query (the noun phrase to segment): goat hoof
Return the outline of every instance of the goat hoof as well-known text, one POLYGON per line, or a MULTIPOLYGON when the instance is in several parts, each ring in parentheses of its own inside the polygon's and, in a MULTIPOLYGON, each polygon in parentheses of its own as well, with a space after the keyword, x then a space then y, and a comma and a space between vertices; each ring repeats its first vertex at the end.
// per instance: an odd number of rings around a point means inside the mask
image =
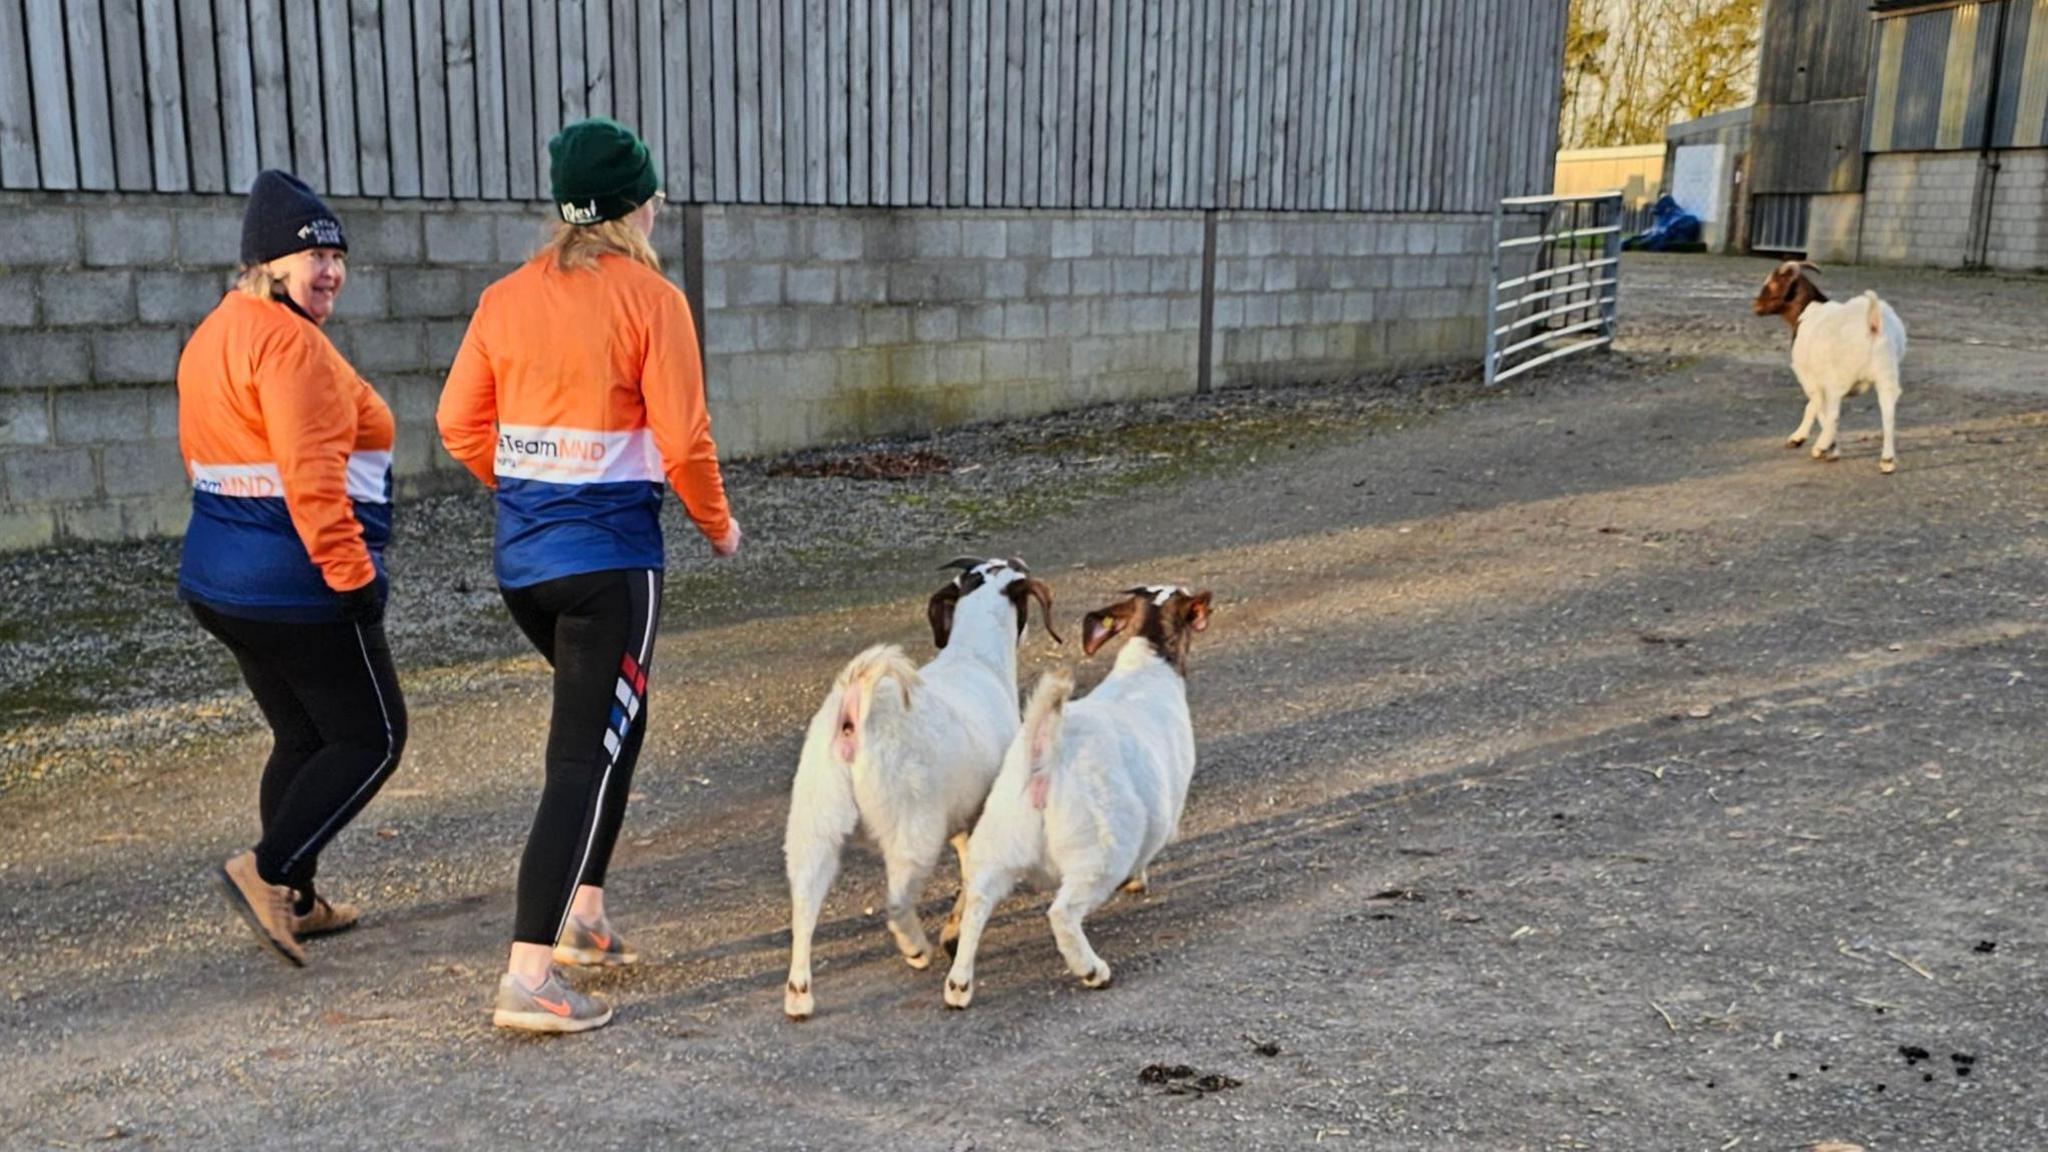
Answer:
POLYGON ((1107 988, 1112 983, 1113 975, 1109 966, 1105 962, 1082 978, 1084 986, 1093 989, 1107 988))
POLYGON ((1797 449, 1803 446, 1806 442, 1806 436, 1796 435, 1788 438, 1785 446, 1789 449, 1797 449))
POLYGON ((930 953, 926 950, 922 950, 914 954, 909 954, 905 956, 906 963, 914 969, 921 971, 929 968, 931 961, 930 953))
POLYGON ((1880 473, 1888 475, 1894 473, 1896 466, 1896 461, 1892 459, 1884 459, 1880 461, 1880 473))
POLYGON ((1134 894, 1146 894, 1149 890, 1149 883, 1147 878, 1141 875, 1130 879, 1121 887, 1124 892, 1134 894))
POLYGON ((968 1008, 973 998, 973 986, 971 981, 957 982, 949 976, 944 991, 944 1002, 949 1009, 962 1010, 968 1008))
POLYGON ((801 989, 793 983, 786 988, 784 1009, 786 1017, 796 1021, 806 1020, 813 1015, 815 1008, 814 998, 807 986, 801 989))

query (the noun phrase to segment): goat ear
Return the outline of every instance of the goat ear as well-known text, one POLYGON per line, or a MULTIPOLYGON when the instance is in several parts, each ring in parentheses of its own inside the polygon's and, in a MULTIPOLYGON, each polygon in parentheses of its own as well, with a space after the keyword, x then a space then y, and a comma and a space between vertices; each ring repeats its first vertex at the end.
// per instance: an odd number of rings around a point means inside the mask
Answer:
POLYGON ((1186 601, 1183 611, 1184 620, 1188 627, 1197 632, 1206 630, 1211 610, 1211 592, 1205 589, 1198 592, 1186 601))
POLYGON ((1127 618, 1118 615, 1115 607, 1088 613, 1083 620, 1083 649, 1085 655, 1092 656, 1124 627, 1127 618))
POLYGON ((1050 586, 1040 579, 1027 577, 1010 583, 1004 590, 1017 611, 1020 637, 1028 622, 1028 604, 1030 599, 1036 599, 1040 606, 1042 622, 1047 632, 1056 644, 1063 644, 1064 640, 1057 632, 1053 624, 1052 597, 1050 586))
POLYGON ((955 608, 961 596, 959 588, 949 583, 933 594, 928 601, 927 612, 928 620, 932 630, 934 646, 940 649, 945 648, 950 636, 955 608))

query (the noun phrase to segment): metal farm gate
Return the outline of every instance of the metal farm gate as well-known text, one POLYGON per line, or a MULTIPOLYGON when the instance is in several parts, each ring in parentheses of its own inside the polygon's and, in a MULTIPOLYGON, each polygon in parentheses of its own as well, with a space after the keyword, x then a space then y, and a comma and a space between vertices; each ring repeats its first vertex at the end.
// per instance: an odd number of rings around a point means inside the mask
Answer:
POLYGON ((1485 381, 1489 386, 1550 361, 1611 344, 1614 337, 1624 208, 1620 191, 1587 195, 1514 197, 1502 200, 1494 216, 1485 367, 1485 381))

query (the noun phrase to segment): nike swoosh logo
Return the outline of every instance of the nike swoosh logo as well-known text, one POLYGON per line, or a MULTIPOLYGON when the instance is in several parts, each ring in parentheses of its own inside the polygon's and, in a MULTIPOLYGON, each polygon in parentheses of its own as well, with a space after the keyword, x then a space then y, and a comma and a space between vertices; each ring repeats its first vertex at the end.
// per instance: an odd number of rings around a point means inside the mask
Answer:
POLYGON ((545 1010, 559 1017, 565 1018, 571 1015, 572 1009, 568 1003, 553 1001, 535 995, 534 1001, 545 1010))
POLYGON ((612 943, 612 937, 608 934, 593 932, 590 937, 600 951, 610 951, 612 943))

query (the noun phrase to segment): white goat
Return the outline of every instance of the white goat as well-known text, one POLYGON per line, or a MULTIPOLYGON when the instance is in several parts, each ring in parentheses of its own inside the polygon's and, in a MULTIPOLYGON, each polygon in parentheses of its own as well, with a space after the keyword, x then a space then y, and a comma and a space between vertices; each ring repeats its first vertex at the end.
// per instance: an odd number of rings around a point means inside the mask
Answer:
POLYGON ((784 1012, 799 1021, 813 1013, 811 943, 822 903, 839 866, 842 844, 858 823, 864 824, 886 865, 888 928, 912 968, 927 968, 931 950, 915 908, 928 877, 949 839, 964 854, 965 833, 978 812, 1018 725, 1017 651, 1028 620, 1027 599, 1038 599, 1050 634, 1051 592, 1016 560, 953 561, 962 573, 931 597, 927 611, 939 655, 919 671, 896 645, 871 647, 847 664, 810 723, 796 773, 784 846, 792 906, 792 949, 784 1012))
POLYGON ((1839 460, 1837 433, 1842 399, 1875 388, 1884 432, 1879 471, 1890 475, 1895 469, 1895 407, 1901 391, 1900 366, 1906 350, 1906 330, 1894 310, 1871 290, 1848 302, 1831 302, 1805 274, 1819 269, 1808 261, 1786 261, 1776 268, 1753 304, 1757 315, 1782 314, 1794 332, 1792 367, 1808 401, 1801 423, 1786 443, 1796 449, 1805 443, 1817 418, 1821 430, 1810 451, 1814 459, 1839 460))
POLYGON ((1069 703, 1074 681, 1068 672, 1049 673, 1038 684, 965 852, 961 935, 943 996, 949 1008, 966 1008, 973 998, 975 958, 992 909, 1027 875, 1058 884, 1048 915, 1055 940, 1070 970, 1092 989, 1110 984, 1111 969, 1092 948, 1083 929, 1084 919, 1120 886, 1143 892, 1152 859, 1176 834, 1195 764, 1195 748, 1185 693, 1185 660, 1190 634, 1207 628, 1211 594, 1173 587, 1131 589, 1124 600, 1084 618, 1084 651, 1091 656, 1112 636, 1131 633, 1110 674, 1087 698, 1069 703))

